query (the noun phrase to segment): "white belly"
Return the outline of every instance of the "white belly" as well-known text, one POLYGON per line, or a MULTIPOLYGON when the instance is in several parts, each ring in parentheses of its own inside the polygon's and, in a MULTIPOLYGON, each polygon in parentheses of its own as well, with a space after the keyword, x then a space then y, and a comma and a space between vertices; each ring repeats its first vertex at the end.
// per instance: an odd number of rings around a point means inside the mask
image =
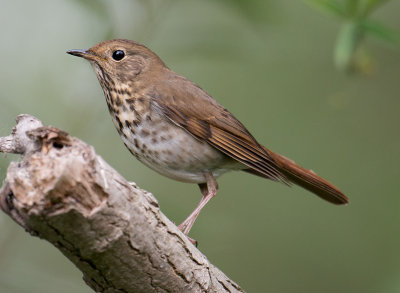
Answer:
MULTIPOLYGON (((160 117, 159 119, 152 119, 151 121, 144 119, 136 126, 134 126, 134 131, 127 127, 123 128, 121 136, 128 149, 144 164, 163 175, 173 179, 185 182, 198 183, 202 183, 206 181, 204 174, 211 171, 215 178, 230 170, 237 169, 241 169, 243 165, 227 156, 206 143, 202 142, 191 135, 183 129, 160 117)), ((112 118, 118 130, 118 123, 114 117, 112 118)), ((119 116, 123 123, 123 113, 119 116)))

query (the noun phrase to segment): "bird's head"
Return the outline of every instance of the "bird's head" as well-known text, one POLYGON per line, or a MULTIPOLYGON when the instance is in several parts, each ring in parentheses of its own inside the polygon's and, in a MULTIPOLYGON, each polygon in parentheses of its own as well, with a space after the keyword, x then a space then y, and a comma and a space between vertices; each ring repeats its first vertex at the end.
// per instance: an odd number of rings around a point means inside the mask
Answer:
POLYGON ((116 84, 125 83, 129 83, 141 76, 146 75, 150 72, 150 76, 155 76, 157 72, 161 71, 165 66, 163 62, 156 54, 146 47, 133 41, 121 39, 115 39, 113 40, 103 41, 89 49, 85 50, 78 49, 67 51, 67 53, 76 56, 81 57, 89 61, 92 65, 100 82, 103 84, 105 82, 116 84))

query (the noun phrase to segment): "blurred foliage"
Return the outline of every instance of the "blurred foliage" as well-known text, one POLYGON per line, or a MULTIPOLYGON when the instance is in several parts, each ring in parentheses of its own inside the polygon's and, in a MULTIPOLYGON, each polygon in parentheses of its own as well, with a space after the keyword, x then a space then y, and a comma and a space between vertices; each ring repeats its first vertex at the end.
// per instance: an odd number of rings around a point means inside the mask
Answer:
POLYGON ((389 43, 398 45, 400 38, 399 34, 385 25, 374 20, 370 19, 370 15, 388 0, 305 0, 312 6, 337 17, 341 20, 342 24, 338 35, 334 52, 334 59, 336 67, 340 70, 363 73, 371 73, 374 69, 374 62, 372 57, 365 48, 365 37, 369 35, 377 37, 389 43))
MULTIPOLYGON (((331 206, 299 188, 288 187, 234 171, 218 179, 220 189, 218 195, 202 212, 191 233, 208 259, 249 292, 400 293, 400 202, 398 183, 400 175, 399 97, 400 55, 397 49, 400 1, 307 1, 310 5, 337 17, 341 27, 338 37, 336 23, 325 13, 316 13, 303 1, 281 0, 203 0, 64 0, 22 1, 0 0, 0 136, 9 135, 17 114, 28 113, 37 116, 46 124, 58 127, 94 146, 97 153, 129 180, 154 193, 164 213, 178 224, 197 206, 201 196, 196 185, 179 183, 159 175, 136 161, 125 148, 111 122, 100 86, 89 63, 65 54, 67 49, 87 48, 107 38, 128 38, 144 43, 161 57, 171 69, 195 81, 240 119, 261 143, 322 175, 340 187, 351 199, 347 207, 331 206), (367 76, 345 74, 334 67, 330 59, 335 37, 339 64, 343 70, 353 72, 375 72, 367 76), (383 46, 368 35, 378 37, 391 46, 383 46)), ((28 235, 5 215, 0 212, 0 289, 1 293, 92 292, 81 279, 81 273, 55 248, 43 241, 28 235)), ((0 179, 4 179, 8 164, 19 156, 9 155, 0 159, 0 179)))
POLYGON ((247 18, 249 19, 249 22, 255 25, 269 21, 274 17, 274 5, 276 1, 270 0, 222 0, 225 2, 247 18))
POLYGON ((96 15, 101 21, 105 23, 108 30, 104 35, 106 40, 112 38, 115 32, 115 26, 113 22, 113 18, 111 14, 112 10, 111 11, 109 6, 110 2, 100 0, 72 0, 75 2, 83 9, 87 11, 89 13, 96 15))
MULTIPOLYGON (((120 8, 121 7, 128 13, 127 16, 123 18, 123 26, 129 28, 129 34, 135 34, 137 40, 142 38, 137 34, 152 34, 159 23, 160 18, 167 13, 169 7, 175 0, 146 0, 126 1, 122 6, 120 2, 113 2, 105 0, 72 0, 89 13, 96 16, 99 19, 106 24, 107 29, 104 33, 104 40, 114 38, 120 29, 118 26, 120 18, 115 16, 121 13, 120 8), (130 16, 129 12, 135 12, 130 16)), ((125 38, 129 38, 126 35, 125 38)))

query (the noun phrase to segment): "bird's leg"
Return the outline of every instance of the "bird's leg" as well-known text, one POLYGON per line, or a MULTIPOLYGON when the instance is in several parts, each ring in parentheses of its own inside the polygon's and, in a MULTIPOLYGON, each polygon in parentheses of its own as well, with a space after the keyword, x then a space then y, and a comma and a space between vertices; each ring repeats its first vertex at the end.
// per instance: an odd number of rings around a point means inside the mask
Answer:
POLYGON ((200 212, 210 199, 212 199, 216 194, 218 189, 218 185, 215 178, 214 177, 211 172, 207 172, 205 175, 206 179, 206 183, 203 183, 199 184, 199 187, 203 196, 200 202, 196 208, 183 223, 178 226, 179 229, 187 236, 200 212))

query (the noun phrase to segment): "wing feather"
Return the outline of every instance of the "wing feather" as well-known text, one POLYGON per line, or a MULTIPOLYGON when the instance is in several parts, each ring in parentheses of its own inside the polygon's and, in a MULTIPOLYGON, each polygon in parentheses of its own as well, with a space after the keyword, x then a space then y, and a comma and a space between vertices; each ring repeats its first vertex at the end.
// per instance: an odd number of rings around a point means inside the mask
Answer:
POLYGON ((288 185, 292 182, 335 204, 343 204, 348 202, 347 197, 335 186, 311 171, 303 168, 286 158, 269 150, 258 143, 248 131, 235 117, 198 86, 169 70, 169 74, 174 74, 174 79, 169 75, 168 79, 156 85, 153 92, 148 93, 152 100, 152 105, 172 122, 200 140, 206 142, 223 153, 248 167, 244 171, 276 181, 280 181, 288 185))
POLYGON ((159 106, 167 117, 176 124, 188 131, 191 134, 199 139, 203 140, 222 152, 227 155, 247 166, 258 171, 268 178, 275 181, 281 181, 287 183, 286 177, 278 169, 273 160, 268 154, 256 141, 249 133, 243 140, 243 134, 247 132, 245 128, 241 131, 242 134, 240 138, 236 133, 233 133, 226 129, 220 127, 222 125, 215 122, 219 122, 210 116, 205 120, 195 116, 193 112, 189 112, 184 109, 173 108, 173 105, 159 104, 159 106))

